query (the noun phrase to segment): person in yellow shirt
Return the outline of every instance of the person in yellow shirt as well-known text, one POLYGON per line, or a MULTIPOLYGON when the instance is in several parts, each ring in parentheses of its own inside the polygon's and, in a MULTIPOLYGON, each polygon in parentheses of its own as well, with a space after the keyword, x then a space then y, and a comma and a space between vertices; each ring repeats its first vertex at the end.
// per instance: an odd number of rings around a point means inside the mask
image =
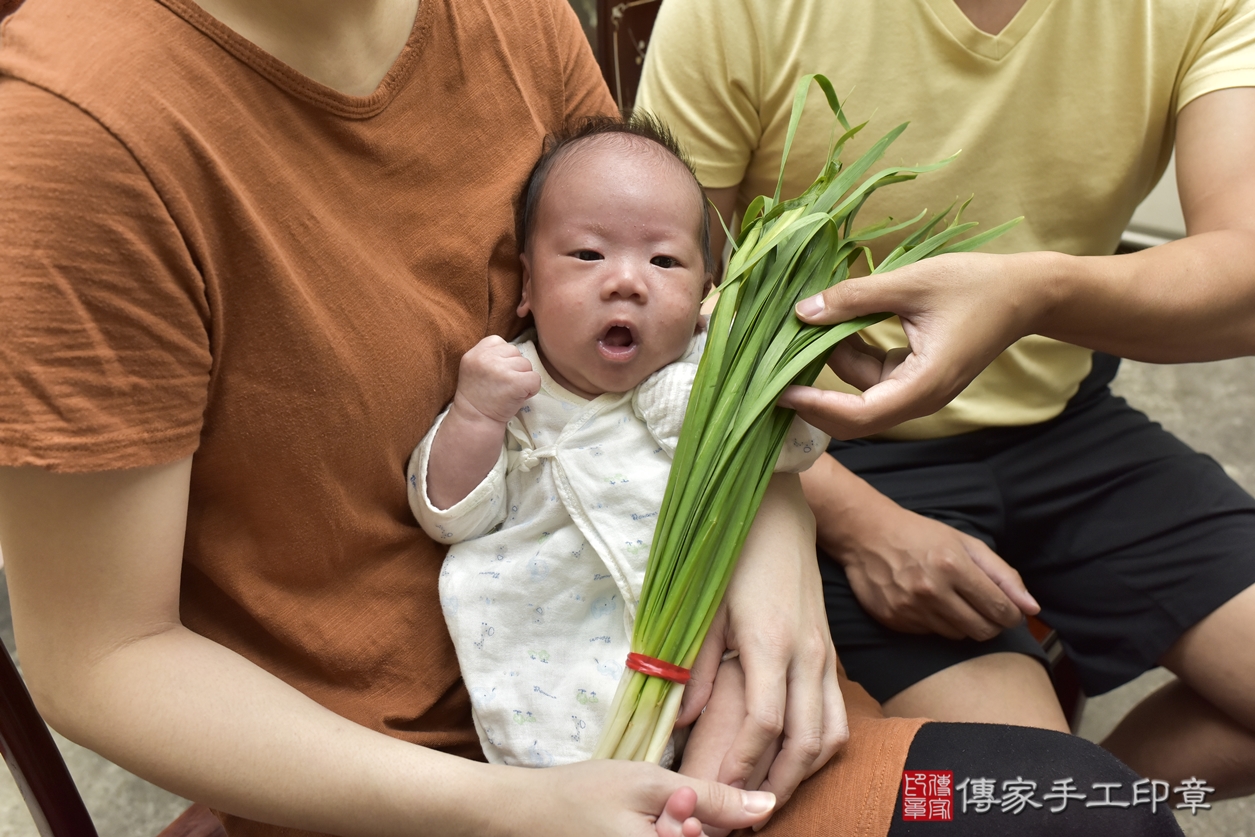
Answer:
MULTIPOLYGON (((809 0, 667 0, 654 27, 637 104, 665 119, 681 137, 713 202, 726 218, 775 186, 796 81, 804 73, 823 72, 834 81, 852 122, 871 121, 846 152, 849 161, 896 124, 911 121, 884 163, 923 164, 963 152, 944 169, 876 193, 861 218, 906 217, 976 195, 965 217, 988 227, 1021 214, 1026 221, 979 253, 941 257, 888 275, 854 278, 798 306, 802 319, 828 323, 883 310, 899 316, 841 345, 829 363, 839 374, 787 393, 781 402, 840 439, 879 434, 856 442, 836 442, 805 480, 818 523, 830 623, 842 663, 892 714, 1067 728, 1022 616, 1037 613, 1059 631, 1090 695, 1105 692, 1162 663, 1179 677, 1128 715, 1104 744, 1142 774, 1173 779, 1204 775, 1223 795, 1255 792, 1255 501, 1208 458, 1198 455, 1109 392, 1120 356, 1159 362, 1208 360, 1255 351, 1255 1, 1129 4, 1088 0, 896 0, 868 3, 809 0), (1174 146, 1189 235, 1181 241, 1133 255, 1111 256, 1132 213, 1163 172, 1174 146)), ((809 103, 788 161, 783 196, 799 194, 817 173, 832 138, 825 106, 818 95, 809 103)))

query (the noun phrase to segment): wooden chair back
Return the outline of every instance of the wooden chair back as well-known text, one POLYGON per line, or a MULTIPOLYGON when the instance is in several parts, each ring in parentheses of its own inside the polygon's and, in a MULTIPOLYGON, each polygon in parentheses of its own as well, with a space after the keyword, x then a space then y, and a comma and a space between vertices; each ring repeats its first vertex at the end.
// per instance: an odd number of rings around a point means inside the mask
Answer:
POLYGON ((24 0, 0 0, 0 20, 13 12, 21 5, 24 0))
POLYGON ((12 659, 6 650, 0 649, 0 742, 0 750, 29 809, 41 837, 96 837, 97 833, 63 760, 47 727, 38 713, 12 659))
MULTIPOLYGON (((0 648, 0 750, 26 803, 41 837, 97 837, 97 832, 48 728, 39 714, 8 651, 0 648)), ((190 807, 160 833, 159 837, 227 837, 220 822, 206 806, 197 804, 190 807)))
POLYGON ((621 111, 627 113, 633 106, 640 80, 646 48, 662 0, 597 0, 597 29, 599 61, 605 80, 621 111))

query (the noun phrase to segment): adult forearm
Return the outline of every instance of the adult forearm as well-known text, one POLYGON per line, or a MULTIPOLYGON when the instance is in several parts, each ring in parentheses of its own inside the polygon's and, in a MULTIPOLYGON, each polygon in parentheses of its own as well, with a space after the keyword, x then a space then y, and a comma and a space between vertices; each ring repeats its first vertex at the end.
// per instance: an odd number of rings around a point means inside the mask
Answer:
POLYGON ((498 833, 489 808, 472 802, 491 793, 503 770, 418 747, 367 729, 338 716, 226 648, 176 625, 89 660, 66 655, 59 664, 30 660, 41 673, 34 681, 41 708, 62 733, 162 787, 222 810, 257 820, 342 835, 409 835, 420 833, 483 835, 498 833))
POLYGON ((1255 353, 1255 231, 1227 230, 1199 234, 1137 253, 1118 256, 1077 258, 1056 254, 1040 254, 1040 272, 1034 276, 1035 292, 1044 303, 1030 325, 1033 332, 1140 361, 1164 363, 1207 361, 1255 353))
POLYGON ((327 710, 225 648, 176 626, 119 647, 85 666, 69 658, 61 666, 35 665, 42 673, 43 709, 66 734, 147 779, 218 809, 260 821, 348 837, 439 834, 454 837, 572 837, 594 833, 624 837, 649 833, 668 799, 682 786, 696 790, 696 817, 714 827, 733 829, 759 823, 772 808, 771 797, 686 778, 641 762, 599 761, 540 770, 481 764, 423 748, 363 728, 327 710))
POLYGON ((849 737, 845 709, 836 677, 836 660, 829 632, 814 547, 814 524, 796 475, 774 474, 723 601, 727 620, 724 640, 708 650, 736 649, 745 674, 745 719, 724 759, 718 776, 722 782, 743 782, 767 772, 762 788, 775 792, 782 802, 790 797, 801 781, 829 760, 849 737))
POLYGON ((1039 334, 1132 358, 1160 362, 1202 361, 1255 353, 1255 163, 1249 151, 1255 131, 1255 88, 1236 88, 1203 95, 1181 110, 1177 135, 1178 183, 1189 237, 1136 254, 1079 258, 1051 252, 996 255, 977 253, 941 255, 876 276, 848 279, 797 305, 798 316, 808 323, 831 324, 886 310, 897 314, 909 341, 909 350, 885 351, 853 337, 839 344, 828 362, 840 376, 863 391, 861 395, 797 387, 786 390, 779 404, 796 409, 803 418, 838 438, 864 437, 938 410, 957 395, 1010 344, 1025 335, 1039 334))
POLYGON ((814 516, 817 533, 817 544, 829 555, 835 558, 841 555, 844 547, 856 533, 859 523, 880 510, 883 503, 893 503, 862 479, 842 465, 831 455, 823 454, 811 468, 801 474, 801 484, 808 504, 814 516))
POLYGON ((953 638, 986 639, 1019 622, 1024 613, 1038 613, 1039 606, 1026 589, 1020 576, 984 543, 949 526, 904 509, 827 454, 803 475, 803 487, 818 523, 818 543, 824 551, 843 566, 852 589, 862 606, 878 621, 899 631, 937 633, 953 638))

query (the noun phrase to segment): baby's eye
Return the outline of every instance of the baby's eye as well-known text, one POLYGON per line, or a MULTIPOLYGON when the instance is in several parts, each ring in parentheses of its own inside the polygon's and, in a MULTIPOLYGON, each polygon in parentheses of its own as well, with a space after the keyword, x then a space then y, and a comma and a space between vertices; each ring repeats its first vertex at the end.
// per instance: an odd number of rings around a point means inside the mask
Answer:
POLYGON ((588 261, 600 260, 604 258, 602 254, 596 251, 584 249, 576 251, 573 255, 579 260, 588 261))
POLYGON ((656 256, 651 259, 651 264, 666 269, 673 268, 679 266, 679 261, 672 257, 659 255, 661 256, 656 256))

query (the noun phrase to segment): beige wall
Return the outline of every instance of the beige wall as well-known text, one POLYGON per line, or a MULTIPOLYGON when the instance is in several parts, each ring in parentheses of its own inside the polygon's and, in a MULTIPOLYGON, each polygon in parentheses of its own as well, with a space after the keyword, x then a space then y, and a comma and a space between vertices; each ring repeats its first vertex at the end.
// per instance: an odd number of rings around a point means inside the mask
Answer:
POLYGON ((1176 182, 1175 167, 1173 158, 1158 185, 1136 211, 1128 229, 1138 232, 1170 238, 1179 238, 1185 235, 1185 227, 1176 182))

